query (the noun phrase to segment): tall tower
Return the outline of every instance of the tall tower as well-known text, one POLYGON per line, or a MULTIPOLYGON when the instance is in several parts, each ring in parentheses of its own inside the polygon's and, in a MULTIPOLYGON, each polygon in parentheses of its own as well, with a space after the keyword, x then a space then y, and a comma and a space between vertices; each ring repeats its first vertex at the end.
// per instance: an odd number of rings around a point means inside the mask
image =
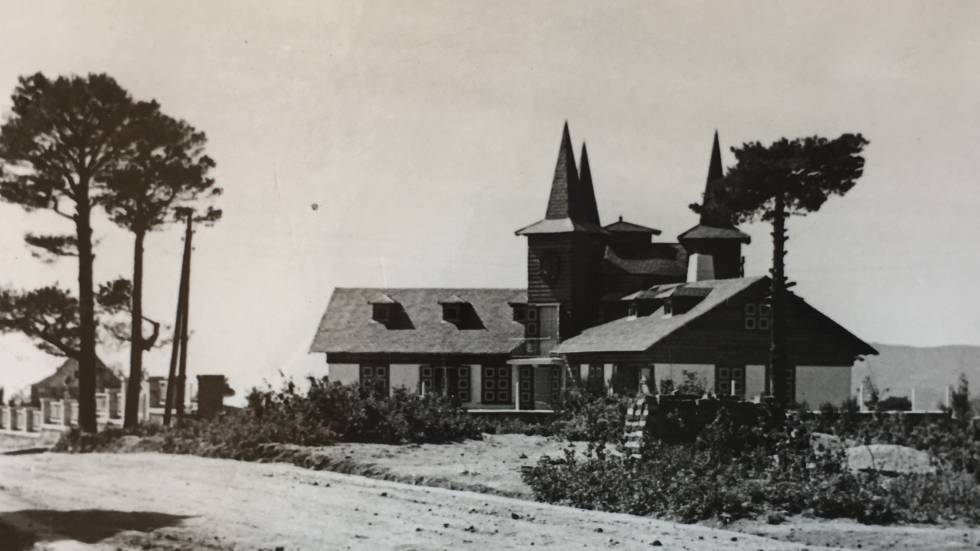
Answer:
POLYGON ((529 313, 535 310, 538 324, 534 332, 540 333, 542 344, 540 353, 545 354, 553 344, 573 336, 594 323, 598 310, 600 266, 607 233, 600 225, 587 153, 583 145, 581 176, 577 170, 567 122, 564 127, 551 189, 544 219, 516 231, 516 235, 528 237, 528 303, 529 313))
MULTIPOLYGON (((703 264, 710 266, 710 279, 725 279, 742 277, 742 264, 741 245, 750 243, 750 237, 734 227, 732 212, 718 199, 724 175, 718 133, 715 131, 699 224, 679 235, 678 240, 685 247, 692 262, 703 261, 705 257, 710 257, 710 261, 703 264)), ((692 273, 703 274, 702 270, 693 270, 692 273)))

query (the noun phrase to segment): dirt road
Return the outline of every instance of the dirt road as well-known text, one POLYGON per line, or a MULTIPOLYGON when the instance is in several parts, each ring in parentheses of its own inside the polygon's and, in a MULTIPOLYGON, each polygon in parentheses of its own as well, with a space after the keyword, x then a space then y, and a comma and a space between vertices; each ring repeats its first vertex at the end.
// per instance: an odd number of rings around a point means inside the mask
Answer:
POLYGON ((282 464, 260 464, 160 454, 108 454, 70 455, 50 454, 0 457, 0 549, 355 549, 359 550, 464 549, 653 549, 659 541, 664 549, 704 549, 749 550, 802 549, 802 546, 743 534, 622 515, 577 510, 488 495, 400 484, 327 472, 310 471, 282 464))

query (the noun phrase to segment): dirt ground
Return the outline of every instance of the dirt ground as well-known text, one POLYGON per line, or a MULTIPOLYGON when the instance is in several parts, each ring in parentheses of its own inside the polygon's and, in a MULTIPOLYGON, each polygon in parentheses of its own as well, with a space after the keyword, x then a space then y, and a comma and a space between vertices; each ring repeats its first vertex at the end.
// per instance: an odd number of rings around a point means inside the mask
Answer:
MULTIPOLYGON (((532 490, 520 479, 520 467, 534 465, 541 456, 560 456, 569 443, 545 437, 506 434, 502 435, 486 435, 485 440, 443 445, 432 444, 399 446, 375 444, 344 444, 307 450, 307 452, 327 456, 335 461, 377 467, 397 480, 414 483, 490 492, 533 500, 532 490)), ((846 520, 830 521, 797 517, 778 525, 770 525, 764 521, 741 521, 725 528, 740 532, 809 545, 880 551, 980 550, 980 530, 962 527, 916 526, 869 526, 846 520)), ((573 446, 580 452, 584 451, 585 443, 577 443, 573 446)))
POLYGON ((488 435, 485 440, 443 445, 410 445, 342 444, 330 447, 297 449, 306 457, 326 457, 334 465, 390 480, 384 481, 276 464, 259 464, 155 454, 57 455, 0 456, 0 550, 46 548, 66 536, 101 548, 200 549, 439 549, 472 544, 472 548, 602 548, 619 549, 650 548, 657 539, 668 549, 718 549, 840 548, 885 551, 980 550, 980 530, 963 527, 911 526, 868 526, 850 521, 828 521, 797 517, 775 526, 761 521, 740 521, 722 531, 627 516, 560 508, 499 497, 508 496, 531 500, 531 491, 520 479, 520 467, 534 464, 543 455, 559 456, 569 444, 544 437, 516 435, 488 435), (442 488, 473 490, 497 495, 450 491, 442 488), (13 525, 31 536, 19 536, 9 528, 13 525), (402 485, 391 481, 433 486, 428 488, 402 485))
MULTIPOLYGON (((451 444, 396 445, 343 443, 332 446, 316 448, 314 453, 327 456, 336 461, 376 466, 392 474, 397 480, 419 484, 468 489, 514 497, 533 498, 530 488, 521 480, 520 467, 535 465, 542 456, 561 457, 569 443, 552 438, 514 434, 486 435, 484 439, 451 444)), ((576 450, 584 451, 585 443, 574 443, 576 450)))
POLYGON ((646 518, 558 507, 505 497, 411 485, 278 464, 262 464, 151 453, 66 455, 49 453, 0 457, 0 550, 45 549, 286 549, 412 550, 417 549, 652 549, 694 549, 759 550, 804 549, 803 545, 700 526, 681 525, 646 518))

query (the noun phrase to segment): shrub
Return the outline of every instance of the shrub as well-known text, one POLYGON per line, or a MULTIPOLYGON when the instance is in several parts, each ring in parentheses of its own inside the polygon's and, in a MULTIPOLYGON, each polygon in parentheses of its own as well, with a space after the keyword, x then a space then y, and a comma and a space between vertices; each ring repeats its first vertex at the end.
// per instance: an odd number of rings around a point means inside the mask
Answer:
POLYGON ((691 522, 715 517, 723 522, 765 514, 772 518, 802 513, 828 518, 852 518, 866 523, 933 522, 957 519, 972 523, 980 523, 980 486, 961 468, 969 464, 964 449, 966 435, 947 432, 941 422, 914 424, 900 420, 873 419, 854 428, 858 431, 877 431, 876 437, 904 438, 924 444, 930 437, 936 450, 948 450, 948 467, 935 474, 903 475, 891 478, 875 473, 850 472, 841 451, 813 450, 809 429, 821 421, 836 426, 844 422, 845 414, 836 412, 833 419, 790 417, 782 424, 760 419, 756 424, 739 422, 723 407, 715 419, 698 431, 697 438, 690 442, 648 439, 640 459, 595 453, 586 457, 567 450, 563 459, 553 460, 545 458, 522 474, 538 500, 586 508, 645 515, 651 514, 691 522))
POLYGON ((564 394, 561 401, 555 406, 555 416, 546 432, 563 437, 568 440, 586 440, 596 442, 618 442, 623 438, 626 412, 630 404, 634 399, 621 396, 612 396, 608 392, 594 393, 577 388, 570 388, 564 394))
POLYGON ((248 460, 262 459, 268 452, 268 444, 292 444, 306 446, 328 445, 340 441, 396 444, 407 443, 440 443, 481 437, 486 426, 445 396, 418 396, 397 388, 390 397, 378 397, 358 386, 347 386, 321 379, 310 379, 310 389, 303 395, 291 380, 278 389, 253 389, 247 397, 248 408, 228 411, 213 419, 188 419, 179 427, 169 428, 144 426, 132 431, 109 429, 96 435, 68 434, 58 448, 68 451, 91 451, 111 449, 112 442, 123 435, 154 436, 159 438, 161 451, 248 460))

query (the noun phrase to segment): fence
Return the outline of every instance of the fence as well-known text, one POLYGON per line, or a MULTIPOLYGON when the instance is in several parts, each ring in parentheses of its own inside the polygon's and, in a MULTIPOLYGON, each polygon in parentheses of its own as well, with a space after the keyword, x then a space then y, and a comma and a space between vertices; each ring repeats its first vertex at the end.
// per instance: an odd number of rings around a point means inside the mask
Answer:
MULTIPOLYGON (((24 435, 39 436, 41 432, 49 430, 62 431, 78 426, 79 408, 77 399, 62 399, 40 398, 40 407, 30 406, 0 406, 0 433, 7 432, 24 435)), ((165 383, 155 376, 142 384, 137 410, 137 417, 140 422, 162 423, 166 396, 165 383)), ((95 399, 97 424, 101 426, 122 425, 126 401, 125 394, 126 383, 124 379, 120 389, 109 389, 96 393, 95 399)), ((188 411, 193 412, 196 401, 192 400, 188 411)))
MULTIPOLYGON (((938 413, 951 407, 954 390, 952 384, 944 387, 917 387, 885 389, 881 394, 880 400, 893 399, 906 399, 908 404, 900 410, 918 413, 938 413)), ((862 411, 870 411, 867 404, 871 397, 863 384, 856 389, 857 395, 855 396, 862 411)))

